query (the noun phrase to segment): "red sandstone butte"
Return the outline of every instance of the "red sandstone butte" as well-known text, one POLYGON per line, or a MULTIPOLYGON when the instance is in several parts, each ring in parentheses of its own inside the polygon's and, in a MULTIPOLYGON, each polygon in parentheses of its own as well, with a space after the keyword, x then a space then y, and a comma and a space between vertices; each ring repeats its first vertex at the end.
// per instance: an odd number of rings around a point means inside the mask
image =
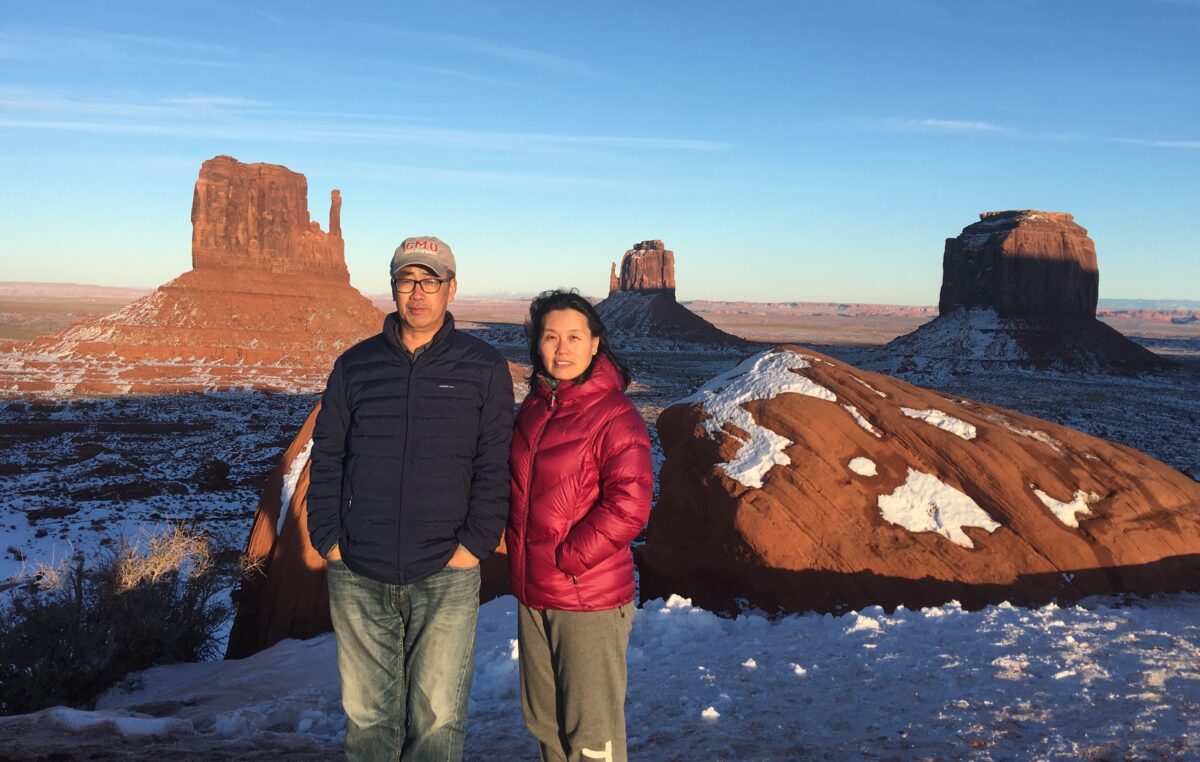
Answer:
POLYGON ((1023 414, 938 393, 886 376, 864 371, 804 348, 786 345, 755 356, 661 413, 657 428, 666 458, 660 472, 660 497, 650 516, 646 543, 637 551, 642 599, 681 594, 712 610, 731 610, 746 602, 766 610, 839 612, 871 606, 918 608, 957 600, 970 609, 1006 601, 1024 605, 1076 600, 1092 594, 1151 593, 1197 589, 1200 579, 1200 483, 1140 452, 1023 414))
MULTIPOLYGON (((307 494, 309 480, 312 433, 320 406, 318 402, 270 475, 261 495, 247 543, 241 587, 235 595, 238 607, 227 645, 226 658, 243 658, 271 646, 285 638, 308 638, 331 630, 326 582, 326 562, 311 545, 307 525, 307 494)), ((506 551, 501 537, 498 550, 481 564, 481 603, 509 593, 506 551)), ((509 368, 514 380, 514 391, 526 389, 522 380, 528 376, 529 368, 510 363, 509 368)))
POLYGON ((305 176, 278 165, 242 163, 228 156, 218 156, 203 163, 195 188, 192 210, 192 269, 119 311, 73 326, 54 336, 34 340, 0 355, 0 396, 59 396, 164 393, 200 390, 242 389, 300 391, 320 391, 335 358, 347 347, 381 329, 383 314, 349 284, 340 225, 340 192, 333 190, 328 233, 309 217, 305 176))
POLYGON ((618 276, 615 262, 610 270, 610 292, 608 298, 597 305, 597 309, 618 350, 645 349, 647 339, 658 349, 671 345, 705 345, 738 352, 750 345, 745 340, 724 332, 677 302, 675 292, 675 253, 666 249, 661 239, 638 242, 623 255, 618 276))

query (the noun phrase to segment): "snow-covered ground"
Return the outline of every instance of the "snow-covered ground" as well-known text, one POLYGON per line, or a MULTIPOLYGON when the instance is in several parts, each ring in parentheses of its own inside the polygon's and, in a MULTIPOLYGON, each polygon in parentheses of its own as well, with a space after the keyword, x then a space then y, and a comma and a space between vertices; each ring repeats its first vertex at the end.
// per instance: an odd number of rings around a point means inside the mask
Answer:
POLYGON ((93 559, 120 534, 136 536, 168 521, 195 522, 214 538, 218 549, 239 552, 244 546, 263 482, 316 400, 316 396, 251 393, 222 393, 76 400, 39 403, 11 401, 0 407, 0 523, 3 534, 0 561, 0 585, 36 570, 39 564, 53 566, 79 551, 93 559))
MULTIPOLYGON (((1004 605, 968 613, 953 605, 889 614, 877 609, 839 616, 795 615, 773 620, 754 614, 724 620, 679 598, 647 602, 637 613, 630 642, 627 717, 631 758, 648 760, 945 759, 1009 760, 1148 759, 1200 759, 1200 596, 1185 594, 1133 600, 1091 599, 1078 606, 1029 610, 1004 605)), ((334 754, 343 734, 333 638, 327 634, 309 641, 286 641, 249 659, 154 668, 129 681, 133 689, 110 690, 93 713, 59 708, 0 722, 0 753, 19 760, 59 752, 85 754, 92 749, 179 758, 231 758, 240 753, 296 758, 334 754)), ((482 607, 466 757, 479 760, 536 760, 536 749, 523 727, 519 708, 514 599, 505 596, 482 607)))
MULTIPOLYGON (((953 606, 918 611, 723 619, 679 600, 648 602, 636 618, 630 649, 629 732, 633 759, 1200 759, 1200 596, 1183 594, 1144 599, 1093 599, 1075 607, 1029 610, 1003 606, 967 613, 953 606)), ((0 521, 8 551, 0 566, 0 580, 80 548, 94 553, 114 531, 137 531, 167 519, 195 519, 232 553, 243 547, 264 477, 314 402, 312 396, 226 394, 35 404, 12 402, 0 408, 0 521)), ((108 694, 94 713, 60 709, 0 720, 0 759, 172 758, 187 759, 325 759, 336 752, 342 730, 332 638, 324 636, 306 642, 286 641, 247 660, 156 667, 108 694)), ((1200 373, 1137 379, 1020 373, 947 379, 950 392, 1018 409, 1142 449, 1196 477, 1200 476, 1200 373)), ((519 716, 512 598, 502 598, 483 607, 467 759, 533 759, 537 755, 519 716)), ((636 381, 629 393, 650 424, 665 406, 737 364, 737 358, 703 353, 667 353, 629 352, 636 381)), ((527 359, 514 331, 505 353, 513 360, 527 359)), ((853 363, 854 350, 823 349, 853 363)), ((1087 506, 1063 503, 1072 516, 1087 506)), ((933 426, 936 411, 919 411, 933 426)), ((655 440, 655 468, 663 457, 655 440)))

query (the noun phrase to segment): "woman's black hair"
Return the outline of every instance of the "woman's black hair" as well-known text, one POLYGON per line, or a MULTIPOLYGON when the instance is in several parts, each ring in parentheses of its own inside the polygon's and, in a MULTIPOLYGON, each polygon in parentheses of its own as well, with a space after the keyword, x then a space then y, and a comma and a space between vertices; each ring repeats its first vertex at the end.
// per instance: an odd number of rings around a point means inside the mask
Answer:
MULTIPOLYGON (((541 358, 539 347, 545 316, 552 311, 566 309, 575 310, 585 316, 592 336, 600 338, 597 355, 604 353, 620 374, 623 390, 627 388, 632 379, 626 363, 614 353, 609 344, 607 332, 594 306, 575 289, 556 289, 544 291, 532 300, 524 327, 529 343, 529 353, 534 376, 538 374, 548 375, 541 358)), ((589 366, 577 379, 575 383, 583 383, 589 378, 593 365, 589 366)))

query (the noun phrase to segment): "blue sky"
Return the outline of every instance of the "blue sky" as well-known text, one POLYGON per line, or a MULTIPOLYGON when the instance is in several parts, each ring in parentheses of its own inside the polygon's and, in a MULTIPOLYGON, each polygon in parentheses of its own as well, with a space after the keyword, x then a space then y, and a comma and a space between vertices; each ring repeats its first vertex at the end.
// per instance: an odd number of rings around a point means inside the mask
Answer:
POLYGON ((860 0, 725 3, 401 2, 371 4, 216 2, 3 2, 0 22, 0 280, 61 281, 151 287, 190 269, 190 198, 200 163, 216 154, 285 165, 308 176, 310 213, 326 227, 330 188, 340 188, 351 282, 367 293, 383 293, 390 252, 405 235, 436 234, 452 244, 460 261, 460 293, 531 292, 561 285, 603 296, 610 263, 636 241, 658 237, 676 252, 679 298, 936 304, 944 240, 988 210, 1028 208, 1071 212, 1096 240, 1103 297, 1200 298, 1200 0, 860 0))

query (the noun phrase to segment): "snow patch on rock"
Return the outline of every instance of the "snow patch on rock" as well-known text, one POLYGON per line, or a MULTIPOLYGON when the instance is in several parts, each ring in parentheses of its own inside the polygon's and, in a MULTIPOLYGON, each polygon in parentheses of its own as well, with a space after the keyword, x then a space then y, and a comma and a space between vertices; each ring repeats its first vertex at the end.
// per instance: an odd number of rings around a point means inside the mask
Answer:
POLYGON ((861 414, 855 406, 844 404, 841 406, 849 412, 859 426, 866 430, 878 438, 882 438, 882 434, 861 414))
POLYGON ((748 487, 762 488, 764 475, 775 465, 787 465, 792 461, 782 450, 793 444, 791 440, 756 423, 743 404, 758 400, 768 400, 785 393, 802 394, 830 401, 837 401, 836 395, 828 389, 792 371, 811 367, 810 358, 788 350, 768 351, 752 356, 734 368, 712 379, 693 394, 674 404, 700 404, 709 417, 703 422, 704 431, 714 439, 721 432, 742 442, 734 459, 719 465, 728 477, 748 487), (736 433, 735 429, 745 433, 744 437, 736 433))
POLYGON ((1031 488, 1044 505, 1065 525, 1072 528, 1079 528, 1079 519, 1077 514, 1081 514, 1086 517, 1092 514, 1089 504, 1097 502, 1100 498, 1099 494, 1077 490, 1074 494, 1073 499, 1069 502, 1060 501, 1050 496, 1045 492, 1031 484, 1031 488))
POLYGON ((911 418, 923 420, 933 426, 954 434, 965 440, 974 439, 977 433, 975 427, 942 411, 934 409, 918 410, 906 407, 900 407, 903 414, 911 418))
POLYGON ((313 442, 310 438, 303 448, 290 465, 288 470, 284 476, 280 494, 281 503, 277 523, 277 536, 282 534, 285 518, 288 512, 290 503, 301 474, 311 455, 313 442))
POLYGON ((973 542, 963 531, 963 527, 980 527, 991 533, 1000 527, 977 503, 964 493, 942 482, 934 476, 909 468, 906 481, 890 494, 878 496, 877 503, 885 520, 914 532, 936 532, 962 547, 975 548, 973 542))
POLYGON ((885 398, 888 396, 886 393, 876 389, 864 380, 850 373, 851 378, 881 398, 885 398))
POLYGON ((995 413, 987 416, 988 420, 1001 425, 1010 431, 1021 436, 1033 439, 1046 445, 1057 453, 1062 454, 1062 443, 1052 437, 1045 432, 1020 426, 1002 414, 995 413))
POLYGON ((848 468, 853 472, 862 476, 877 476, 877 470, 875 462, 865 457, 855 457, 849 461, 848 468))

